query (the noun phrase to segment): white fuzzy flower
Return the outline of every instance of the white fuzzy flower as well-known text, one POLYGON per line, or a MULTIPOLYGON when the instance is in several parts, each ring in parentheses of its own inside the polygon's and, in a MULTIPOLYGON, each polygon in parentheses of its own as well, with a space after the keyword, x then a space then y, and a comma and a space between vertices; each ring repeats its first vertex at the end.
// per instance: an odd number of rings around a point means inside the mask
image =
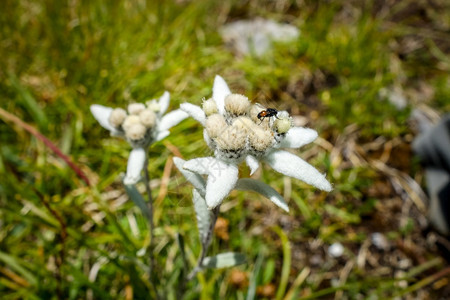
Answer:
POLYGON ((157 101, 155 100, 146 104, 138 103, 133 103, 128 106, 128 114, 124 109, 118 108, 115 109, 95 104, 90 107, 91 112, 100 125, 111 132, 111 135, 125 138, 133 148, 128 159, 127 172, 123 182, 126 184, 134 184, 138 182, 140 178, 140 174, 145 164, 146 152, 148 146, 157 141, 161 140, 169 135, 169 129, 188 117, 187 113, 179 109, 168 113, 164 115, 169 105, 170 99, 170 94, 166 91, 157 101))
POLYGON ((131 115, 139 115, 139 113, 146 109, 146 108, 145 104, 141 103, 132 103, 128 105, 128 113, 131 115))
POLYGON ((117 108, 112 111, 108 120, 110 124, 116 128, 119 128, 123 123, 127 116, 127 114, 125 110, 121 108, 117 108))
POLYGON ((154 126, 155 126, 157 117, 153 110, 149 109, 142 110, 139 114, 140 121, 145 127, 150 128, 154 126))
POLYGON ((281 208, 287 211, 287 206, 283 198, 270 186, 252 179, 238 179, 238 164, 244 161, 250 168, 252 175, 259 167, 259 160, 267 163, 275 170, 285 175, 299 179, 324 191, 331 191, 332 187, 323 174, 298 156, 279 148, 298 148, 313 141, 317 136, 317 132, 309 128, 293 127, 292 119, 286 111, 279 112, 265 108, 258 104, 251 104, 246 97, 242 95, 232 94, 225 81, 220 76, 216 76, 213 87, 213 96, 218 112, 211 114, 211 109, 203 110, 209 106, 203 105, 204 109, 189 103, 181 103, 181 108, 205 127, 204 134, 205 141, 214 152, 214 157, 195 158, 182 164, 183 172, 193 172, 200 175, 207 175, 207 180, 203 188, 194 185, 198 191, 205 199, 207 206, 211 209, 221 204, 224 198, 234 189, 253 190, 265 195, 281 208))

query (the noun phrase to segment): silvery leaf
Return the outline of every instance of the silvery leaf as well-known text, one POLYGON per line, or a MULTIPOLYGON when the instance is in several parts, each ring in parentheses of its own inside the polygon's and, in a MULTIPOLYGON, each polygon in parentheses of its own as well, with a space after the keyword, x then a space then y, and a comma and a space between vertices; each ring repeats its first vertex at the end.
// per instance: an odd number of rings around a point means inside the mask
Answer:
POLYGON ((287 204, 282 196, 274 189, 268 185, 262 182, 253 179, 247 178, 242 178, 244 179, 239 179, 237 183, 235 188, 238 190, 249 191, 254 191, 262 195, 270 200, 275 204, 287 212, 289 211, 287 204))
POLYGON ((193 189, 193 198, 194 208, 196 215, 197 221, 197 225, 199 232, 200 239, 203 243, 206 241, 210 225, 210 212, 207 207, 205 199, 201 196, 197 189, 193 189))
POLYGON ((149 220, 149 214, 146 201, 144 199, 137 189, 136 185, 132 184, 128 185, 129 184, 125 184, 125 190, 129 197, 133 202, 141 211, 144 216, 149 220))
POLYGON ((239 253, 231 252, 226 252, 228 253, 223 253, 213 256, 204 258, 202 265, 202 268, 217 268, 215 269, 231 267, 242 264, 246 262, 246 259, 244 255, 239 253))

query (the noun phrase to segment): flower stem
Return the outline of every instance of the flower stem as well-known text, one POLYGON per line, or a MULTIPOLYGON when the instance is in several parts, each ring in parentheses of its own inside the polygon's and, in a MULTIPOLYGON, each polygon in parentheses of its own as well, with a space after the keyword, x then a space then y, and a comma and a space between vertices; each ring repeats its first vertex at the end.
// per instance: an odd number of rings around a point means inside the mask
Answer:
POLYGON ((146 156, 144 170, 144 183, 148 197, 147 208, 148 206, 148 211, 149 235, 150 241, 147 250, 149 257, 149 275, 150 283, 154 291, 156 299, 159 299, 159 296, 154 281, 153 283, 154 265, 153 247, 154 239, 154 232, 153 209, 153 199, 151 190, 150 185, 150 177, 148 169, 148 164, 149 160, 148 153, 146 153, 146 156))
POLYGON ((200 242, 202 242, 202 246, 201 253, 197 262, 197 264, 188 276, 187 279, 189 281, 193 279, 196 275, 198 272, 202 270, 202 265, 205 258, 208 250, 211 243, 215 225, 220 211, 220 205, 210 211, 212 212, 210 214, 211 220, 210 225, 206 237, 200 242))

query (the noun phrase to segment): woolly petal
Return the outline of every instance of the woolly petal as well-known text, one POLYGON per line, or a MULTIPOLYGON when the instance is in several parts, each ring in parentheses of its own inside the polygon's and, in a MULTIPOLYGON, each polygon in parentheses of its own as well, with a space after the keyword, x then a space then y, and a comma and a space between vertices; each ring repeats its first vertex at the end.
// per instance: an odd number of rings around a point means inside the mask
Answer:
POLYGON ((246 163, 249 167, 251 171, 250 174, 251 175, 253 175, 255 171, 259 168, 259 162, 254 156, 248 155, 247 155, 245 159, 246 163))
POLYGON ((184 163, 183 168, 201 175, 208 175, 205 198, 208 208, 212 209, 218 206, 234 187, 238 178, 238 169, 236 165, 232 164, 228 164, 222 161, 212 157, 205 157, 203 158, 198 158, 190 160, 184 163))
POLYGON ((189 160, 184 163, 183 168, 192 172, 194 172, 201 175, 209 175, 211 167, 215 165, 217 160, 213 157, 201 157, 203 158, 198 158, 189 160))
POLYGON ((132 184, 136 184, 139 180, 140 178, 140 174, 144 167, 145 163, 146 156, 146 152, 144 148, 134 148, 130 153, 127 166, 127 170, 126 175, 124 179, 124 184, 128 185, 132 184))
POLYGON ((94 117, 99 123, 102 127, 110 131, 112 135, 120 135, 120 132, 112 126, 109 122, 109 118, 113 110, 112 108, 96 104, 90 106, 91 113, 92 113, 94 117))
POLYGON ((223 115, 224 113, 224 100, 227 95, 231 94, 231 92, 227 84, 224 79, 220 76, 216 74, 213 86, 213 93, 212 97, 216 103, 219 113, 223 115))
POLYGON ((206 116, 202 109, 198 106, 188 103, 182 103, 180 106, 181 110, 185 111, 187 113, 192 117, 199 122, 204 126, 205 124, 206 116))
POLYGON ((213 141, 209 136, 205 128, 203 131, 203 136, 206 143, 210 149, 215 149, 215 147, 216 147, 214 142, 213 141))
POLYGON ((200 175, 196 173, 192 172, 188 170, 183 167, 186 162, 186 161, 178 157, 174 157, 173 159, 174 163, 177 168, 183 175, 194 187, 200 194, 204 199, 206 192, 206 184, 204 178, 200 175))
POLYGON ((155 137, 154 141, 156 142, 161 140, 167 137, 170 133, 168 130, 163 130, 165 131, 158 131, 155 137))
POLYGON ((238 179, 238 169, 236 165, 232 164, 228 164, 223 162, 219 160, 215 160, 215 164, 210 166, 210 174, 207 179, 206 194, 205 198, 208 208, 212 209, 216 207, 221 204, 224 198, 227 197, 231 190, 234 189, 236 183, 238 179))
POLYGON ((262 195, 270 200, 279 207, 288 212, 289 210, 287 204, 282 196, 274 189, 268 185, 262 182, 253 179, 247 178, 239 179, 236 185, 235 189, 239 190, 248 191, 254 191, 262 195))
POLYGON ((158 113, 161 117, 167 110, 169 106, 170 102, 170 96, 169 92, 165 91, 163 95, 159 98, 158 105, 159 103, 160 109, 158 113))
POLYGON ((320 189, 328 192, 332 190, 332 186, 326 179, 324 175, 322 174, 312 166, 303 160, 299 157, 286 151, 278 150, 279 151, 274 151, 268 154, 264 159, 274 170, 287 176, 293 177, 303 181, 320 189))
POLYGON ((281 140, 281 141, 277 146, 277 148, 299 148, 305 145, 310 143, 316 139, 318 135, 316 131, 312 129, 308 128, 298 127, 292 127, 286 134, 285 138, 281 140))
POLYGON ((178 124, 189 116, 185 111, 178 109, 173 111, 172 111, 163 116, 158 126, 158 130, 162 131, 167 130, 178 124))

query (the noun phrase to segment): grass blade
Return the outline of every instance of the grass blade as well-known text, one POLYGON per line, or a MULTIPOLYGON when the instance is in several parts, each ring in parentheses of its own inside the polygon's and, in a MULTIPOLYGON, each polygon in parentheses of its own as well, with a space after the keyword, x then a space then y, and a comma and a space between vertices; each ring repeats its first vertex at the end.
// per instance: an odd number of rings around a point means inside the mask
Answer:
POLYGON ((278 300, 282 299, 285 293, 288 282, 291 265, 291 248, 287 235, 283 232, 281 228, 275 226, 274 230, 280 237, 282 243, 283 257, 283 262, 280 281, 276 295, 276 299, 278 300))
POLYGON ((21 101, 26 110, 30 113, 33 118, 38 124, 40 128, 44 128, 48 122, 47 118, 44 112, 37 102, 31 94, 25 87, 21 85, 18 79, 12 74, 10 74, 9 77, 11 83, 18 93, 21 101))
POLYGON ((36 285, 37 281, 37 280, 31 272, 30 272, 25 268, 24 268, 17 258, 14 257, 3 252, 0 252, 0 261, 2 261, 12 269, 23 276, 28 282, 31 285, 36 285))
POLYGON ((21 120, 14 115, 9 113, 1 108, 0 109, 0 116, 6 121, 14 122, 13 123, 27 131, 41 141, 48 147, 58 156, 65 161, 74 172, 89 186, 90 186, 89 180, 83 171, 66 155, 52 142, 35 128, 21 120))

